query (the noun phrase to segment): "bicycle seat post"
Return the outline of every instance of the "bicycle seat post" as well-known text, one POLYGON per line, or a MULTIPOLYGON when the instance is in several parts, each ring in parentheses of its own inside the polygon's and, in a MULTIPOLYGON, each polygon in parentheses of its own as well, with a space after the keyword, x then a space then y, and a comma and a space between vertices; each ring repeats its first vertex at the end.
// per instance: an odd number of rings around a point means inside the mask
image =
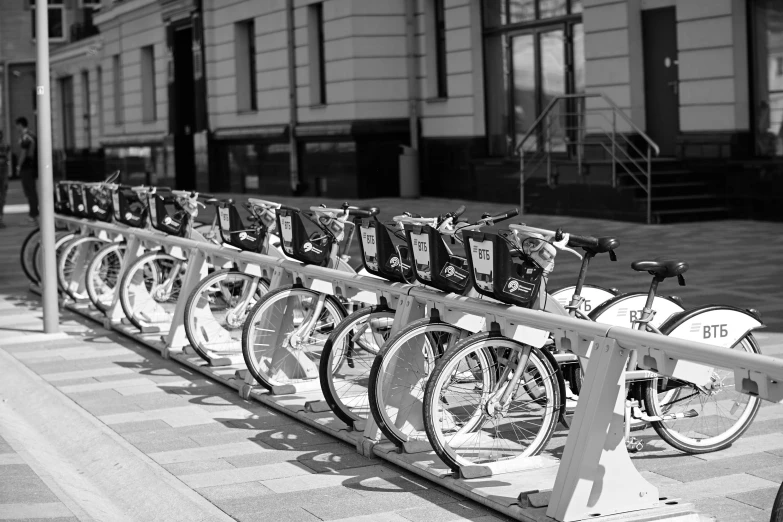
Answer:
POLYGON ((567 308, 571 310, 577 310, 581 304, 581 295, 590 261, 595 255, 593 251, 586 250, 583 256, 581 265, 573 296, 569 305, 567 308))

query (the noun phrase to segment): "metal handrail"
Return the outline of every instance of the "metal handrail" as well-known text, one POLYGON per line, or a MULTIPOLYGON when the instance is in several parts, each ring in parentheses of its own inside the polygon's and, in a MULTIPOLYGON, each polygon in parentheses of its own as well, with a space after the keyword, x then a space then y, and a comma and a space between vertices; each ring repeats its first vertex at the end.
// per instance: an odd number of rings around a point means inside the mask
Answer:
MULTIPOLYGON (((530 127, 516 146, 513 152, 519 156, 520 166, 520 206, 524 213, 525 174, 530 171, 529 164, 526 170, 526 161, 537 168, 546 159, 546 176, 548 185, 553 186, 551 147, 552 138, 550 130, 552 113, 555 105, 570 100, 593 98, 602 98, 609 107, 589 110, 598 111, 611 127, 611 131, 601 128, 600 133, 605 134, 610 142, 610 146, 602 145, 611 158, 612 178, 612 186, 617 187, 618 164, 647 193, 646 211, 648 224, 652 222, 652 155, 660 156, 660 148, 645 132, 638 127, 622 109, 603 93, 583 93, 557 96, 552 99, 530 127), (637 134, 647 143, 646 154, 623 133, 617 132, 617 114, 637 134), (537 152, 530 158, 526 158, 523 148, 533 134, 539 136, 542 127, 545 131, 545 141, 537 152), (646 165, 642 166, 624 147, 629 145, 641 158, 646 165), (630 162, 647 180, 640 179, 625 163, 630 162), (611 111, 611 121, 605 113, 607 110, 611 111), (617 139, 618 134, 622 137, 622 142, 617 139)), ((576 150, 579 172, 582 173, 582 149, 587 143, 584 138, 584 115, 581 110, 573 114, 566 109, 565 115, 577 118, 582 122, 576 126, 577 137, 574 144, 566 135, 567 145, 576 145, 576 150)), ((588 110, 585 103, 584 113, 588 110)))

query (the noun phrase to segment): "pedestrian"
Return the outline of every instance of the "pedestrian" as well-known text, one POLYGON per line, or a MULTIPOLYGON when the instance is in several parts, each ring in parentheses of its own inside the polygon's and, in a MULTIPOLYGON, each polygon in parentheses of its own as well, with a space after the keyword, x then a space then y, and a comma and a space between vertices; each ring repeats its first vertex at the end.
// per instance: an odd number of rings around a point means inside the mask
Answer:
POLYGON ((4 211, 8 188, 9 152, 10 148, 4 141, 3 131, 0 129, 0 229, 5 228, 6 226, 3 219, 4 211))
POLYGON ((21 152, 18 168, 18 173, 21 180, 24 192, 29 204, 29 215, 31 224, 37 224, 37 219, 39 214, 37 188, 36 184, 38 176, 37 153, 37 140, 34 134, 28 128, 28 120, 24 117, 20 117, 15 120, 17 129, 21 135, 19 141, 21 152))

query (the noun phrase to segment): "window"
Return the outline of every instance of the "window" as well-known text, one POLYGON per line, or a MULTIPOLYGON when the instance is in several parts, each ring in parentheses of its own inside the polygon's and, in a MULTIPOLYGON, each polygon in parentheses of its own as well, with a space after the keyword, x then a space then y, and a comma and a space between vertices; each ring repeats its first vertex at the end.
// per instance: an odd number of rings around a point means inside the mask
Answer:
POLYGON ((484 12, 484 27, 493 28, 511 24, 515 24, 560 17, 581 13, 583 9, 582 0, 483 0, 484 12))
POLYGON ((446 98, 448 94, 447 83, 448 85, 447 66, 446 41, 445 10, 444 0, 429 0, 429 10, 424 14, 428 20, 427 35, 427 57, 428 97, 433 98, 446 98))
POLYGON ((121 57, 119 54, 113 56, 112 63, 113 85, 114 118, 114 124, 119 125, 123 123, 124 108, 123 105, 123 91, 122 80, 121 57))
POLYGON ((309 66, 310 100, 311 105, 322 105, 326 103, 325 52, 323 8, 323 3, 318 3, 308 6, 308 44, 309 66))
POLYGON ((96 70, 97 100, 98 131, 99 135, 102 136, 104 132, 104 124, 103 101, 103 82, 102 67, 98 66, 96 70))
POLYGON ((141 49, 141 84, 142 90, 142 120, 145 122, 151 122, 156 120, 156 99, 155 76, 155 68, 154 45, 146 46, 141 49))
POLYGON ((73 80, 72 75, 59 79, 60 95, 62 107, 63 143, 64 150, 73 150, 75 147, 74 134, 74 103, 73 80))
POLYGON ((256 63, 255 32, 255 25, 253 20, 235 23, 235 50, 237 106, 239 112, 257 110, 256 63))
POLYGON ((92 112, 91 107, 90 84, 89 72, 85 69, 81 74, 82 104, 83 132, 84 130, 84 148, 91 148, 91 116, 92 112))
MULTIPOLYGON (((55 41, 61 41, 65 40, 65 24, 64 20, 65 12, 64 0, 48 0, 48 19, 49 39, 55 41)), ((32 29, 32 38, 35 39, 36 35, 36 31, 35 0, 29 0, 29 5, 31 13, 32 29)))

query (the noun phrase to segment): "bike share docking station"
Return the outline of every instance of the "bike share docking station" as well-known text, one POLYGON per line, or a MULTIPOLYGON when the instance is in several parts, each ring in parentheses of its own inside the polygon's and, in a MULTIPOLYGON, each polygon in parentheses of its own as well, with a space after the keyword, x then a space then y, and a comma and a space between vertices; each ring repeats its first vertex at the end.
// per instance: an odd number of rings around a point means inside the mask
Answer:
MULTIPOLYGON (((512 338, 520 329, 552 331, 556 343, 582 357, 591 356, 561 459, 544 455, 527 459, 510 469, 501 463, 463 468, 457 478, 421 440, 400 451, 392 444, 383 441, 372 419, 347 426, 321 405, 323 399, 317 379, 270 390, 255 386, 241 362, 217 358, 209 364, 188 352, 182 324, 185 300, 180 298, 169 324, 154 333, 123 324, 117 294, 106 316, 79 303, 67 302, 66 307, 112 328, 239 391, 246 398, 251 398, 357 447, 362 455, 380 457, 511 517, 524 521, 631 520, 660 520, 699 521, 699 515, 684 500, 660 498, 658 490, 637 471, 625 448, 625 369, 629 355, 635 350, 641 367, 669 377, 716 366, 731 368, 742 391, 775 402, 783 402, 783 360, 761 355, 744 353, 688 340, 650 334, 634 330, 438 292, 419 287, 299 263, 142 230, 129 230, 113 225, 57 215, 59 222, 92 234, 126 235, 128 244, 120 275, 144 249, 159 245, 188 261, 181 296, 189 293, 206 271, 207 262, 218 265, 233 261, 248 273, 269 277, 271 289, 295 282, 311 289, 368 304, 384 303, 395 311, 392 335, 406 324, 435 310, 443 319, 471 331, 493 328, 512 338)), ((310 375, 311 369, 292 367, 288 370, 310 375)), ((413 416, 405 420, 414 424, 421 421, 413 416)), ((398 397, 399 406, 411 397, 398 397)))

